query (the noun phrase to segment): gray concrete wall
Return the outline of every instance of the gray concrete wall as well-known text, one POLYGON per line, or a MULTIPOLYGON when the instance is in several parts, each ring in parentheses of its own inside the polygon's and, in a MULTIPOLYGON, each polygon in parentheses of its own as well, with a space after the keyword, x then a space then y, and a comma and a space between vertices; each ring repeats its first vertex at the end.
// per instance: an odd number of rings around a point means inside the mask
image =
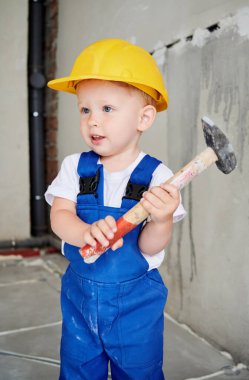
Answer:
MULTIPOLYGON (((167 51, 162 66, 170 97, 169 111, 160 115, 154 128, 144 136, 142 147, 149 153, 155 154, 176 171, 196 154, 205 148, 201 130, 200 117, 205 114, 212 118, 230 137, 238 156, 238 169, 227 177, 212 167, 182 193, 188 215, 184 222, 177 225, 172 243, 168 251, 168 258, 161 269, 169 289, 169 300, 167 310, 180 321, 186 323, 208 339, 232 353, 237 358, 249 362, 249 346, 247 338, 249 334, 249 281, 246 269, 249 265, 248 246, 248 171, 246 165, 248 158, 248 36, 242 36, 242 24, 238 27, 238 18, 230 19, 242 6, 249 5, 249 1, 193 1, 135 0, 98 2, 74 0, 73 2, 63 1, 59 2, 58 69, 57 76, 66 76, 70 71, 73 63, 80 50, 96 39, 114 37, 123 38, 134 42, 151 51, 163 43, 167 45, 179 39, 183 40, 167 51), (222 29, 210 35, 197 29, 207 27, 221 20, 225 19, 222 29), (193 42, 186 43, 185 38, 195 32, 193 42)), ((79 120, 74 96, 60 93, 59 98, 59 156, 60 160, 67 154, 84 149, 79 132, 79 120)))
POLYGON ((25 0, 9 0, 11 1, 0 0, 0 40, 1 62, 0 68, 1 96, 1 123, 0 128, 1 132, 0 143, 0 204, 1 208, 0 225, 0 240, 5 240, 15 238, 21 239, 29 236, 30 225, 29 214, 29 168, 27 104, 27 36, 28 2, 25 0))
POLYGON ((197 31, 192 42, 179 43, 168 51, 169 92, 171 96, 171 106, 168 113, 168 144, 167 148, 170 165, 176 170, 204 149, 205 145, 200 120, 201 115, 208 115, 229 137, 234 147, 238 161, 238 168, 228 176, 222 174, 215 165, 183 191, 184 203, 188 211, 188 217, 181 225, 177 226, 163 271, 165 279, 170 289, 168 311, 181 321, 189 325, 196 331, 232 353, 238 359, 249 362, 249 278, 248 274, 249 260, 249 187, 249 174, 248 170, 249 146, 249 7, 232 18, 227 18, 221 24, 221 29, 210 34, 197 31), (245 20, 248 27, 242 28, 245 20), (203 47, 197 46, 198 41, 203 47))

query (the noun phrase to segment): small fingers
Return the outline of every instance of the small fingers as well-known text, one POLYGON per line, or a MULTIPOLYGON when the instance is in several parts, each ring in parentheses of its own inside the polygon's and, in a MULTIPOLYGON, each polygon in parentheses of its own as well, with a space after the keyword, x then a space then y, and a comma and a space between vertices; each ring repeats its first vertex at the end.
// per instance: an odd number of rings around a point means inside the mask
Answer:
POLYGON ((151 188, 150 191, 146 191, 143 195, 143 202, 146 203, 148 202, 156 208, 160 209, 167 201, 169 196, 164 190, 159 187, 153 187, 155 188, 151 188))
POLYGON ((113 233, 115 233, 117 231, 116 222, 116 221, 112 216, 108 215, 105 219, 106 222, 109 226, 113 233))
POLYGON ((96 248, 96 241, 92 235, 91 232, 91 225, 90 227, 84 234, 84 240, 85 244, 87 244, 94 248, 95 246, 96 248))
POLYGON ((160 186, 154 187, 147 191, 143 194, 143 198, 144 198, 152 204, 155 206, 153 207, 159 208, 163 207, 163 204, 165 204, 172 200, 179 201, 180 197, 180 195, 179 191, 174 185, 166 184, 161 184, 160 186))
POLYGON ((154 210, 154 206, 148 201, 144 198, 142 198, 140 202, 141 202, 142 205, 147 212, 148 214, 152 214, 153 210, 154 210))
POLYGON ((123 245, 123 238, 120 239, 112 245, 111 249, 114 251, 117 249, 122 247, 123 245))
POLYGON ((161 184, 160 187, 161 188, 171 195, 171 197, 175 199, 179 199, 180 195, 180 193, 177 187, 173 185, 169 184, 161 184))
POLYGON ((107 240, 112 238, 112 237, 111 233, 110 233, 108 228, 106 227, 104 222, 103 220, 99 220, 99 221, 91 225, 91 233, 94 238, 104 247, 107 247, 109 242, 109 240, 107 240))
POLYGON ((111 226, 109 222, 105 219, 102 219, 95 223, 97 224, 94 224, 98 227, 105 236, 109 240, 113 238, 114 234, 113 228, 111 226))
POLYGON ((117 230, 116 223, 115 219, 111 216, 107 216, 105 219, 101 219, 91 225, 90 234, 91 232, 92 237, 98 241, 103 247, 107 247, 109 244, 109 240, 111 240, 114 236, 114 232, 117 230))
POLYGON ((157 222, 164 222, 171 215, 172 215, 178 206, 180 201, 180 195, 179 191, 175 186, 167 184, 163 184, 152 188, 148 191, 144 193, 141 202, 146 211, 151 215, 151 219, 157 222))

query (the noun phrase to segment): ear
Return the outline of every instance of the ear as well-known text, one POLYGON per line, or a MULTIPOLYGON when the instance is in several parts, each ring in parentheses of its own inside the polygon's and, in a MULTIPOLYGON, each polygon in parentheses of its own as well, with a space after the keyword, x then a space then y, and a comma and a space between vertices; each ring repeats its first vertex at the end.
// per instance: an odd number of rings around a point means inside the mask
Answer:
POLYGON ((139 123, 138 127, 138 131, 143 132, 150 128, 152 125, 155 119, 157 112, 154 106, 150 105, 146 105, 141 109, 139 123))

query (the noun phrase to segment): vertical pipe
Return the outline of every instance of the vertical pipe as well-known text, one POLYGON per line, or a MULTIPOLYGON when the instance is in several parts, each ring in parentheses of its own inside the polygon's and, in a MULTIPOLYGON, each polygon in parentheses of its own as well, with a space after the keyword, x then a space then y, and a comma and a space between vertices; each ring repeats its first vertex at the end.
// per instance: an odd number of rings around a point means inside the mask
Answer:
POLYGON ((47 231, 47 226, 46 207, 44 198, 45 184, 45 171, 44 138, 44 88, 46 83, 43 71, 44 69, 43 49, 44 25, 44 0, 29 0, 29 45, 28 68, 29 105, 29 133, 30 155, 30 172, 31 194, 31 234, 34 236, 43 236, 47 231))

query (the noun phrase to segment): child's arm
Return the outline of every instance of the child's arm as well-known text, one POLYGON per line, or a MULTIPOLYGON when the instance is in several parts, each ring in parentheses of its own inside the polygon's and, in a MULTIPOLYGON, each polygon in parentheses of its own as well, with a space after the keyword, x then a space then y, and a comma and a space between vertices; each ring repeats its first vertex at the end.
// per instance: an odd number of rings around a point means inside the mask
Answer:
MULTIPOLYGON (((97 240, 104 246, 108 246, 108 239, 112 239, 113 234, 116 230, 116 221, 112 216, 108 216, 104 219, 99 220, 92 224, 88 224, 82 221, 76 214, 76 204, 72 201, 63 198, 55 197, 51 209, 50 217, 51 219, 51 227, 54 233, 60 238, 70 244, 80 247, 86 244, 88 244, 94 247, 97 240)), ((114 250, 122 246, 124 240, 120 239, 111 247, 114 250)))
POLYGON ((142 252, 148 255, 153 255, 164 249, 169 243, 172 235, 173 223, 173 214, 180 202, 180 195, 178 189, 172 185, 167 184, 152 188, 148 191, 144 193, 141 202, 143 206, 150 215, 152 220, 146 224, 141 233, 139 239, 139 247, 142 252))

